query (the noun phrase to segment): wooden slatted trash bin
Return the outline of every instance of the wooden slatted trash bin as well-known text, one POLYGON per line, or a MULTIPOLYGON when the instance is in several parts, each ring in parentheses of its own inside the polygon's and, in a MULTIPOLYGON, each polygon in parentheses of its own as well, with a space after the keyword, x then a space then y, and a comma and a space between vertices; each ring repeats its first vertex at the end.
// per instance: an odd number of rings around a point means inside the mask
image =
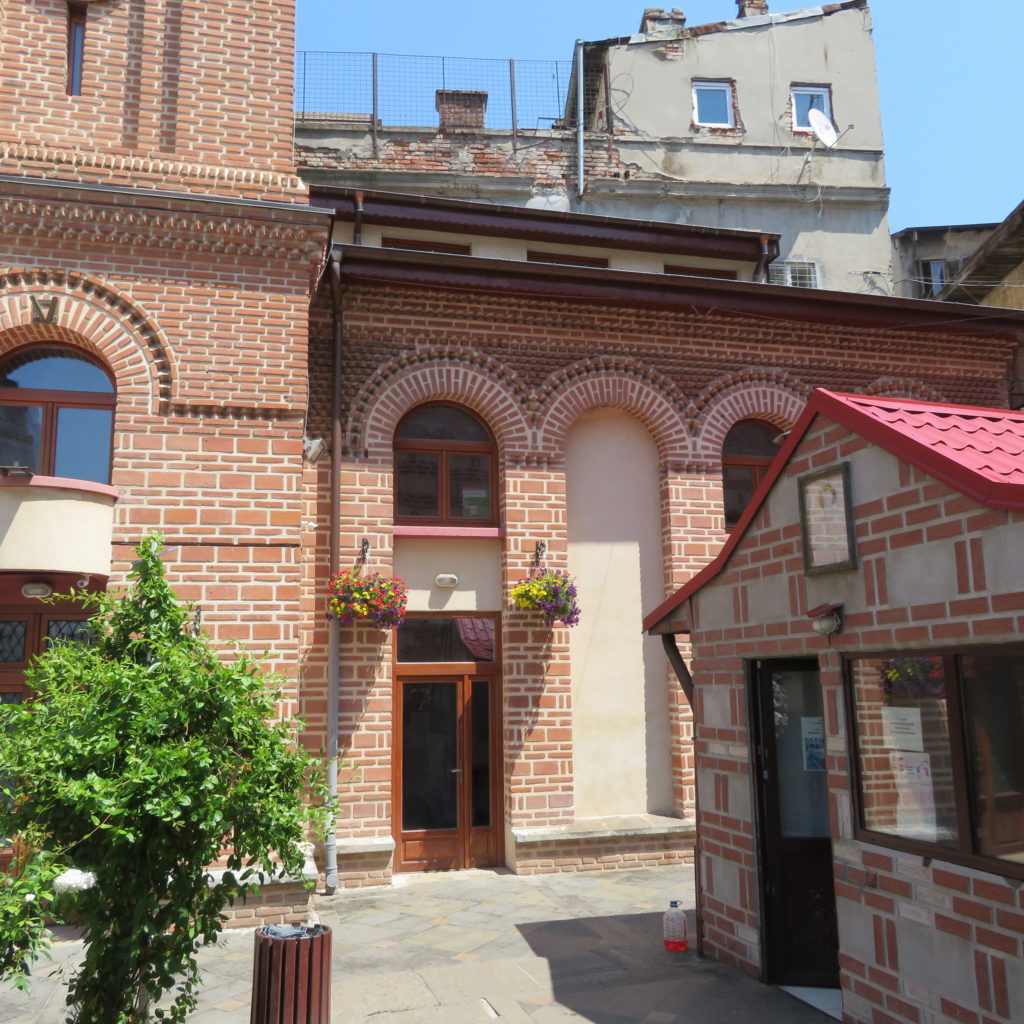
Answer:
POLYGON ((331 950, 331 931, 329 927, 317 924, 304 926, 267 926, 256 929, 250 1024, 330 1024, 331 950))

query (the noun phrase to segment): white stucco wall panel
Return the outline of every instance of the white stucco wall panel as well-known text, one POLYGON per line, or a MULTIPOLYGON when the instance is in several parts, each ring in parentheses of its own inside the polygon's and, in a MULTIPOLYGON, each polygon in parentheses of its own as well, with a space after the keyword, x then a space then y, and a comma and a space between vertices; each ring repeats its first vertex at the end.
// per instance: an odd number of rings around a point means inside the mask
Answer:
POLYGON ((394 543, 394 573, 408 583, 408 611, 501 611, 504 605, 501 582, 501 541, 495 539, 457 538, 396 537, 394 543), (438 588, 434 582, 436 575, 450 572, 460 580, 454 589, 438 588))
POLYGON ((660 543, 660 510, 657 450, 649 433, 635 418, 616 410, 596 409, 582 415, 569 432, 566 451, 569 569, 577 579, 582 609, 582 622, 571 631, 574 728, 575 807, 578 818, 645 812, 671 814, 673 809, 667 706, 667 676, 660 642, 642 634, 636 610, 659 602, 663 588, 660 543))
POLYGON ((998 593, 1012 593, 1020 591, 1024 585, 1024 546, 1021 542, 1022 524, 1020 517, 1015 517, 1013 521, 1002 527, 992 529, 983 536, 983 552, 986 580, 991 591, 998 593))
POLYGON ((114 498, 95 494, 34 486, 0 488, 0 570, 18 570, 44 572, 76 572, 106 576, 110 575, 114 498))

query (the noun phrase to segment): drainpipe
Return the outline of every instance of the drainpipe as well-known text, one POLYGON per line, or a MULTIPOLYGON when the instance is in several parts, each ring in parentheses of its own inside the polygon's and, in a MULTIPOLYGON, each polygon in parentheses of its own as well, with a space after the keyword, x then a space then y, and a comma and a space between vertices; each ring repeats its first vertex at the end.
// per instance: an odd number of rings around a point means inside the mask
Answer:
POLYGON ((576 40, 576 77, 577 81, 576 110, 577 188, 577 198, 582 200, 586 187, 584 163, 585 102, 584 75, 584 44, 583 40, 576 40))
MULTIPOLYGON (((704 957, 704 933, 702 908, 700 816, 699 811, 699 787, 697 782, 695 766, 694 793, 694 804, 697 827, 695 839, 695 878, 696 900, 695 914, 696 920, 696 937, 695 950, 698 957, 704 957)), ((661 637, 663 648, 690 707, 694 711, 694 690, 692 676, 678 648, 676 634, 663 634, 661 637)), ((694 762, 696 767, 696 749, 694 749, 694 762)))
MULTIPOLYGON (((341 285, 341 255, 331 250, 329 265, 333 310, 333 385, 332 404, 329 536, 329 572, 332 577, 340 570, 340 498, 342 427, 341 423, 343 330, 341 285)), ((339 707, 340 691, 339 668, 340 646, 340 622, 332 616, 329 623, 327 726, 327 791, 331 807, 335 806, 338 797, 339 707)), ((332 894, 338 886, 337 843, 335 817, 332 812, 325 840, 325 886, 327 894, 332 894)))
POLYGON ((755 282, 765 282, 767 274, 767 268, 771 255, 769 243, 767 239, 762 236, 761 245, 761 253, 755 268, 754 277, 755 282))
POLYGON ((362 229, 364 210, 364 192, 361 190, 356 190, 353 197, 354 210, 353 221, 353 243, 357 245, 362 244, 362 229))

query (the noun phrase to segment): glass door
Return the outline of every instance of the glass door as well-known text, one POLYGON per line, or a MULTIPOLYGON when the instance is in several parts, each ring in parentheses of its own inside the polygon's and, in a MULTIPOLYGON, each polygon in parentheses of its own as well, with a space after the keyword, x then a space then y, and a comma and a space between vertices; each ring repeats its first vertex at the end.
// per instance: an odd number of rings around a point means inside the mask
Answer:
POLYGON ((399 629, 395 685, 394 800, 394 833, 396 844, 396 870, 439 870, 501 864, 503 831, 500 812, 501 716, 500 681, 495 661, 493 617, 409 617, 399 629))
POLYGON ((754 683, 761 843, 761 874, 765 912, 764 929, 766 981, 779 984, 838 987, 838 937, 829 822, 823 704, 817 662, 793 660, 759 663, 754 683))

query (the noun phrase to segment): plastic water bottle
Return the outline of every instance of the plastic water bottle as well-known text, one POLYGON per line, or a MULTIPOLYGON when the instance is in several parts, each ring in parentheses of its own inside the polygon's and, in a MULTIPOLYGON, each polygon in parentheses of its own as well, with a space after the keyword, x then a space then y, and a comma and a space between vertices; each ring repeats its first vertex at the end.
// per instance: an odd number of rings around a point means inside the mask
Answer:
POLYGON ((684 951, 688 949, 688 936, 686 915, 678 900, 672 900, 663 917, 663 932, 665 949, 671 951, 684 951))

